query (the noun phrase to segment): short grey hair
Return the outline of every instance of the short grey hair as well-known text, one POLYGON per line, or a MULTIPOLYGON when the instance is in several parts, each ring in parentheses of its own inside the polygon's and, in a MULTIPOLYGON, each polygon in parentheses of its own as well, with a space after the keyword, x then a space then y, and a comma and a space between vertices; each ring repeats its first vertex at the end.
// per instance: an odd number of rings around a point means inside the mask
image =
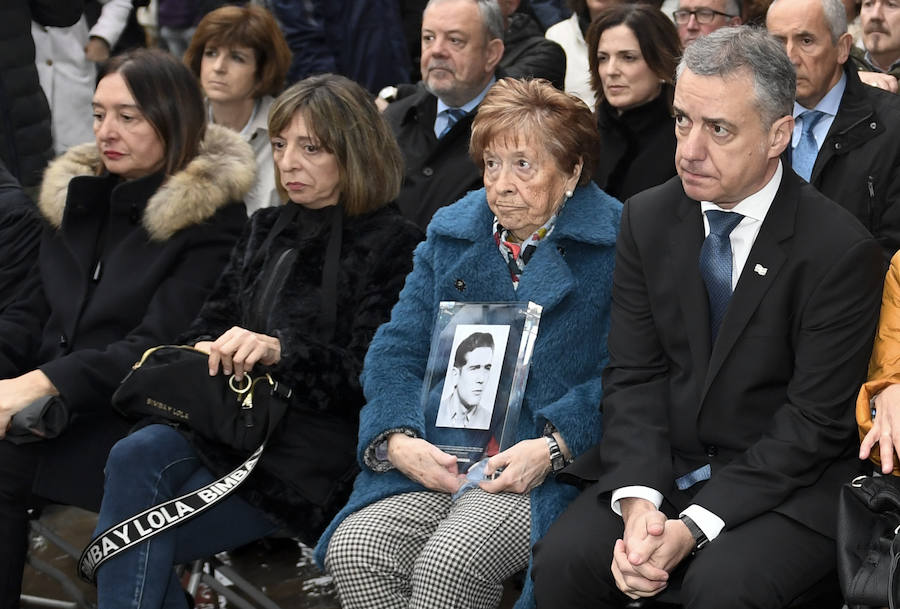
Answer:
MULTIPOLYGON (((503 40, 505 34, 504 19, 498 0, 471 0, 477 6, 487 37, 488 42, 495 39, 503 40)), ((425 11, 431 6, 448 0, 429 0, 425 7, 425 11)))
MULTIPOLYGON (((848 28, 846 11, 844 6, 842 0, 820 0, 827 26, 831 34, 832 44, 836 44, 841 36, 846 33, 848 28)), ((771 11, 772 7, 780 1, 778 0, 773 0, 766 12, 771 11)))
POLYGON ((675 72, 679 79, 686 68, 698 76, 715 76, 726 78, 742 71, 749 73, 753 83, 755 103, 763 123, 768 128, 781 117, 792 114, 796 88, 796 77, 795 70, 782 45, 763 29, 747 26, 721 28, 699 38, 686 48, 675 72))

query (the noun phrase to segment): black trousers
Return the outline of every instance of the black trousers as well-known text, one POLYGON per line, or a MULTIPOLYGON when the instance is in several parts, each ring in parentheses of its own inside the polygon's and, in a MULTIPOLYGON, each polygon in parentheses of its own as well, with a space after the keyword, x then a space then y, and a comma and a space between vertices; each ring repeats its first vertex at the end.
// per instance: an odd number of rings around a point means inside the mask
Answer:
MULTIPOLYGON (((782 609, 816 584, 835 568, 835 546, 833 540, 777 513, 769 512, 732 529, 726 529, 692 558, 688 558, 672 575, 668 588, 680 589, 677 601, 687 609, 782 609)), ((610 569, 614 542, 623 535, 623 520, 609 508, 609 494, 600 495, 592 485, 573 503, 534 548, 533 576, 538 609, 617 608, 631 600, 617 589, 610 569)), ((664 508, 672 518, 677 510, 664 508)), ((658 600, 669 600, 665 590, 658 600)))
POLYGON ((16 609, 19 605, 22 576, 27 549, 28 509, 47 502, 71 505, 94 511, 99 509, 103 488, 103 470, 109 450, 115 442, 126 434, 130 426, 128 422, 111 415, 78 417, 57 439, 18 445, 0 439, 0 609, 16 609))
POLYGON ((0 609, 12 609, 19 606, 22 574, 27 548, 27 537, 28 523, 27 510, 30 506, 32 485, 39 462, 40 445, 36 444, 16 446, 5 440, 0 440, 0 609))

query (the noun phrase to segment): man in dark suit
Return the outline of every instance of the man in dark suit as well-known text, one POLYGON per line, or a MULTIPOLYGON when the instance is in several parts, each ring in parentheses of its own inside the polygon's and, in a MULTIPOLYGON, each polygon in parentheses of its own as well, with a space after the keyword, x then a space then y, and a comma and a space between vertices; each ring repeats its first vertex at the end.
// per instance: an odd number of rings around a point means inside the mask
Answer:
POLYGON ((534 577, 539 608, 618 607, 639 597, 675 598, 688 609, 782 608, 815 586, 834 569, 835 506, 839 487, 854 472, 857 446, 853 401, 864 376, 878 314, 883 271, 881 251, 869 232, 844 209, 827 199, 782 165, 779 157, 791 140, 795 73, 781 45, 766 33, 748 28, 724 28, 689 45, 680 64, 674 102, 677 177, 626 202, 617 247, 608 365, 604 375, 604 439, 567 469, 569 474, 598 483, 588 487, 535 548, 534 577))
POLYGON ((424 229, 437 209, 454 202, 467 192, 481 187, 481 175, 468 154, 471 125, 477 107, 494 81, 494 71, 503 54, 503 16, 496 0, 430 0, 423 14, 421 67, 422 81, 417 92, 391 104, 385 112, 385 117, 397 138, 405 163, 404 181, 397 202, 404 215, 424 229))
POLYGON ((848 61, 853 38, 847 32, 846 14, 841 0, 776 0, 769 8, 766 20, 767 30, 783 44, 796 70, 798 83, 793 112, 795 127, 789 150, 793 169, 823 194, 848 209, 882 244, 887 261, 900 247, 900 96, 862 83, 858 72, 848 61))

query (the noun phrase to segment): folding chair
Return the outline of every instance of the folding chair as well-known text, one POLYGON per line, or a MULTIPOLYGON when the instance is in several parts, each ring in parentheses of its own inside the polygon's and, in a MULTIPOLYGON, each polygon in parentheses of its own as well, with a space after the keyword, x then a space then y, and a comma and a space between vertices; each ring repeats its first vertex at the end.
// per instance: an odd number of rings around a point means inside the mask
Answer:
MULTIPOLYGON (((91 592, 85 592, 86 587, 79 582, 75 573, 75 565, 83 549, 65 538, 46 521, 54 518, 42 518, 45 514, 36 512, 31 522, 30 539, 41 538, 71 558, 71 564, 64 569, 55 566, 30 550, 25 562, 36 572, 48 577, 56 583, 67 598, 63 600, 30 594, 24 594, 19 598, 22 607, 34 607, 40 609, 96 609, 96 595, 91 592)), ((179 566, 180 570, 188 575, 185 590, 191 598, 195 598, 202 583, 226 600, 227 606, 239 609, 283 609, 233 567, 215 556, 195 561, 189 565, 179 566), (222 578, 228 581, 230 585, 223 583, 222 578)), ((49 516, 63 516, 62 510, 73 510, 74 508, 53 505, 45 508, 49 516)))

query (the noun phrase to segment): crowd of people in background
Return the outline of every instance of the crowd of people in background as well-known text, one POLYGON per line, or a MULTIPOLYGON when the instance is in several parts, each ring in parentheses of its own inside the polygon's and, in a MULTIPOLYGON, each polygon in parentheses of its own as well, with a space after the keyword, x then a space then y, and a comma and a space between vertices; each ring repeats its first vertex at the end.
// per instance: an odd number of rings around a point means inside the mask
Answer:
POLYGON ((297 388, 277 444, 244 487, 202 516, 110 561, 98 571, 99 609, 188 607, 172 566, 285 530, 312 547, 344 607, 495 607, 512 588, 517 608, 633 607, 654 599, 692 609, 840 607, 834 548, 837 491, 872 456, 886 475, 895 470, 900 433, 897 309, 900 260, 900 1, 883 0, 6 0, 0 8, 0 609, 18 607, 30 509, 48 501, 99 511, 98 532, 130 515, 208 483, 229 470, 228 451, 164 424, 135 429, 110 408, 111 393, 146 348, 179 341, 209 353, 209 375, 242 375, 262 366, 297 388), (487 456, 484 478, 468 491, 455 459, 430 439, 420 395, 439 304, 446 301, 536 303, 544 307, 514 443, 487 456), (52 401, 67 413, 68 425, 57 438, 20 443, 1 438, 22 411, 52 401), (861 444, 854 411, 871 413, 861 444))

